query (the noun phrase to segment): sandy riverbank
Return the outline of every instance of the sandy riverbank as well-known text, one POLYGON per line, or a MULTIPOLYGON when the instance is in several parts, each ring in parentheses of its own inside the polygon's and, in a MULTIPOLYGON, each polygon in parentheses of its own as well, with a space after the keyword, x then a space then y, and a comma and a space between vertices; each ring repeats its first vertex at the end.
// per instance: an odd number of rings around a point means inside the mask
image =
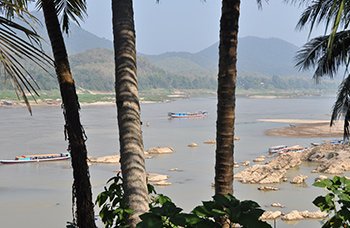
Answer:
POLYGON ((286 123, 290 126, 279 128, 266 130, 265 133, 267 136, 287 138, 316 138, 337 137, 343 137, 343 126, 344 122, 340 120, 336 122, 337 123, 330 128, 330 120, 305 119, 259 119, 256 121, 265 122, 286 123))

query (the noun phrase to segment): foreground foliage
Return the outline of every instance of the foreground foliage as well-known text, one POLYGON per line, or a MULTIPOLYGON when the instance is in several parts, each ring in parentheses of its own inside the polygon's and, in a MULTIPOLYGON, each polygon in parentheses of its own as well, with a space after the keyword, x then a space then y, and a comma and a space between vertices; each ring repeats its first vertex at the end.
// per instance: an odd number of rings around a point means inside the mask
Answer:
MULTIPOLYGON (((216 220, 224 217, 231 228, 237 223, 246 228, 267 227, 272 227, 267 223, 258 219, 264 212, 256 202, 250 200, 240 201, 230 194, 225 195, 218 195, 214 196, 212 201, 204 201, 202 205, 196 207, 189 213, 182 213, 183 209, 176 206, 169 197, 157 193, 152 185, 148 184, 148 190, 151 197, 149 203, 150 211, 141 215, 142 221, 137 224, 137 228, 151 228, 173 227, 209 228, 222 227, 216 220)), ((105 187, 104 191, 99 194, 95 202, 101 209, 99 214, 106 228, 119 227, 128 227, 125 222, 126 217, 133 214, 124 201, 124 192, 122 186, 122 178, 119 173, 117 176, 110 179, 107 183, 110 183, 109 188, 105 187)))
POLYGON ((340 177, 336 176, 332 179, 326 179, 319 182, 312 184, 317 187, 322 187, 331 192, 324 196, 318 196, 313 202, 313 204, 320 208, 322 211, 326 211, 330 215, 334 215, 326 221, 322 228, 331 228, 346 227, 350 227, 350 181, 345 177, 340 177))

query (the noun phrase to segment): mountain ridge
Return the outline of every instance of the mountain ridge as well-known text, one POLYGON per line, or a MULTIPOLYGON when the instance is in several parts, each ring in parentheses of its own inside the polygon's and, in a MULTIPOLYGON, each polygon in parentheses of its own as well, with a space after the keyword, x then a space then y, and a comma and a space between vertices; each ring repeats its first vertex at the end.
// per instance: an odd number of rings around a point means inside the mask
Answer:
MULTIPOLYGON (((271 76, 275 75, 282 76, 298 75, 301 76, 309 76, 311 73, 303 72, 299 72, 294 66, 294 57, 299 48, 296 46, 288 42, 278 38, 262 38, 251 36, 238 39, 238 49, 237 66, 238 72, 253 72, 271 76)), ((179 59, 183 62, 193 66, 194 67, 175 68, 176 73, 188 74, 192 71, 202 67, 202 71, 205 70, 209 74, 216 72, 219 58, 219 44, 218 42, 196 53, 180 52, 169 52, 158 55, 151 55, 141 54, 147 57, 157 66, 167 70, 174 71, 173 65, 175 65, 174 60, 179 59), (196 58, 196 62, 192 60, 196 58), (197 62, 201 60, 201 64, 197 62)))
MULTIPOLYGON (((288 42, 278 38, 261 38, 252 36, 239 38, 237 54, 238 52, 237 64, 238 74, 241 72, 252 72, 270 76, 278 75, 279 76, 286 76, 295 75, 310 76, 310 73, 304 72, 299 72, 294 66, 294 57, 299 48, 288 42)), ((189 77, 194 75, 199 76, 210 76, 217 75, 218 70, 219 48, 219 43, 217 42, 212 45, 202 50, 195 53, 185 52, 167 52, 157 55, 151 55, 137 52, 137 55, 149 58, 154 65, 172 73, 185 75, 189 77)), ((64 35, 66 45, 69 55, 80 53, 87 50, 98 48, 113 50, 113 42, 105 38, 101 38, 94 34, 85 30, 74 23, 70 23, 70 31, 68 35, 64 35)), ((45 40, 49 40, 47 35, 45 26, 38 27, 37 31, 45 40)), ((42 12, 32 12, 39 20, 43 21, 44 19, 42 12)), ((51 53, 51 49, 48 43, 44 42, 43 45, 45 51, 51 53)))

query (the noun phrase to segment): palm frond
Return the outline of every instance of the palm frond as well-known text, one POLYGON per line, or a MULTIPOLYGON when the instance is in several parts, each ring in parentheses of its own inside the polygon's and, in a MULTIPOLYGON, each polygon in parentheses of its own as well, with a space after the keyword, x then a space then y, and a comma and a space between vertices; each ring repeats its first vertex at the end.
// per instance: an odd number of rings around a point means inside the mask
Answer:
POLYGON ((48 72, 46 68, 53 67, 53 62, 51 58, 43 52, 40 46, 41 38, 33 31, 6 18, 0 17, 0 65, 6 73, 2 76, 7 80, 7 78, 10 80, 14 88, 18 98, 22 97, 26 104, 30 113, 32 112, 25 91, 29 92, 34 99, 35 100, 34 94, 39 95, 37 91, 39 87, 36 83, 31 74, 26 70, 21 61, 28 60, 35 63, 47 72, 48 72), (27 38, 27 40, 19 36, 18 32, 25 34, 27 38))
POLYGON ((350 53, 350 31, 342 31, 335 34, 331 53, 328 47, 329 36, 322 36, 315 38, 311 40, 302 47, 297 53, 295 58, 296 62, 296 66, 301 70, 307 70, 311 68, 315 68, 314 77, 317 81, 324 76, 328 76, 332 79, 337 72, 340 66, 348 64, 348 57, 350 53))
POLYGON ((331 121, 330 125, 332 126, 336 120, 340 118, 342 116, 344 116, 344 139, 348 139, 350 135, 350 130, 349 126, 350 120, 350 75, 348 75, 339 86, 337 97, 335 104, 334 103, 332 114, 331 121))
MULTIPOLYGON (((70 21, 72 20, 78 24, 80 26, 79 20, 84 21, 84 19, 87 14, 87 5, 86 0, 53 0, 56 8, 56 11, 57 15, 61 15, 61 17, 60 22, 61 20, 62 31, 68 34, 68 33, 70 26, 70 21)), ((42 9, 42 4, 39 0, 36 5, 38 9, 42 9)))
POLYGON ((0 3, 0 11, 4 16, 5 18, 9 19, 13 19, 16 17, 21 21, 25 23, 32 31, 35 31, 35 25, 42 26, 40 20, 28 12, 27 8, 28 6, 28 2, 34 2, 35 0, 2 0, 0 3), (28 22, 31 21, 32 23, 28 22))

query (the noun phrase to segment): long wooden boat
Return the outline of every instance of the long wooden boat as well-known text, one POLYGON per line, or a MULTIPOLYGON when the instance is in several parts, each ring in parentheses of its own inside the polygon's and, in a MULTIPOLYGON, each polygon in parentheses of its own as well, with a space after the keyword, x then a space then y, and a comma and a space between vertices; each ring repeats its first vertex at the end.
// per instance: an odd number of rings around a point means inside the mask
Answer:
POLYGON ((276 153, 282 150, 283 149, 287 148, 287 145, 277 145, 279 146, 275 146, 268 148, 268 152, 271 153, 276 153))
POLYGON ((169 116, 173 118, 187 118, 200 117, 204 117, 208 115, 208 112, 204 111, 200 111, 198 112, 193 113, 185 112, 169 112, 168 115, 169 116))
POLYGON ((300 146, 300 145, 296 145, 294 146, 288 147, 280 150, 280 151, 277 153, 282 154, 290 152, 301 152, 305 150, 306 148, 300 146))
POLYGON ((51 154, 33 155, 26 155, 18 157, 14 157, 16 158, 12 160, 0 160, 0 163, 6 164, 25 163, 38 162, 55 161, 66 160, 70 158, 70 154, 68 153, 59 153, 55 154, 51 154))

